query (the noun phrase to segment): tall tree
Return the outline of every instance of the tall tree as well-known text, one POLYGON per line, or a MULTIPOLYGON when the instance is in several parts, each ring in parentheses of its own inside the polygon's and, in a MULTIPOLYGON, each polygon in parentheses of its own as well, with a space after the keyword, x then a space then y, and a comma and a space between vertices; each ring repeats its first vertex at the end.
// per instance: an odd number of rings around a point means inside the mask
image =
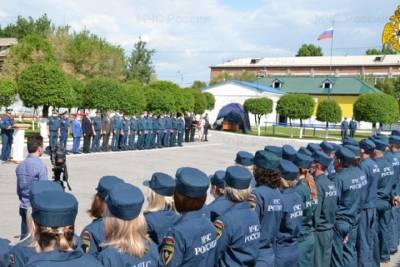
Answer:
POLYGON ((31 17, 25 18, 19 15, 15 23, 8 24, 5 28, 0 29, 0 37, 16 37, 19 41, 28 35, 33 34, 37 34, 43 37, 47 37, 51 33, 54 31, 54 27, 51 22, 48 18, 46 14, 43 14, 40 18, 34 19, 31 17))
POLYGON ((370 48, 372 49, 367 49, 365 53, 367 55, 390 55, 397 54, 397 53, 390 45, 384 44, 382 48, 383 49, 370 48))
POLYGON ((3 79, 1 80, 0 81, 0 107, 4 106, 5 107, 9 106, 14 103, 16 95, 17 95, 17 86, 15 80, 3 79))
POLYGON ((319 56, 323 56, 322 50, 321 47, 313 45, 314 44, 303 44, 299 49, 296 55, 296 57, 302 57, 319 56))
POLYGON ((266 97, 262 97, 264 98, 250 98, 245 100, 244 105, 244 109, 248 112, 253 114, 254 115, 258 133, 259 136, 260 134, 260 127, 261 129, 260 121, 262 116, 272 112, 273 105, 273 101, 266 97))
POLYGON ((152 57, 155 52, 153 49, 149 49, 145 46, 148 44, 139 37, 139 41, 135 43, 131 54, 127 60, 127 76, 129 80, 137 80, 143 83, 149 83, 151 79, 151 76, 154 72, 154 68, 152 64, 152 57))
POLYGON ((285 95, 280 98, 277 104, 276 110, 280 115, 288 117, 290 119, 299 119, 302 126, 302 119, 306 119, 311 117, 313 113, 315 103, 310 95, 289 93, 285 95))

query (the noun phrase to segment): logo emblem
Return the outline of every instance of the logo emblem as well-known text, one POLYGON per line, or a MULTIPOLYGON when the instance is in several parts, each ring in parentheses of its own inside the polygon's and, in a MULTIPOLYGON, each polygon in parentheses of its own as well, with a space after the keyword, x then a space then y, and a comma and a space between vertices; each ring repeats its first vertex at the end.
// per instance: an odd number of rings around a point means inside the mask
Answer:
POLYGON ((255 210, 257 202, 256 195, 254 194, 250 194, 250 195, 248 199, 248 200, 250 204, 252 209, 255 210))
POLYGON ((91 243, 91 235, 88 231, 84 231, 81 235, 82 243, 82 250, 86 253, 88 253, 90 251, 91 243))
POLYGON ((220 219, 219 221, 218 219, 214 221, 214 225, 217 233, 217 241, 222 236, 224 229, 224 224, 220 219))
POLYGON ((174 253, 175 240, 173 237, 169 236, 168 236, 164 238, 161 249, 161 260, 163 264, 164 265, 168 265, 171 261, 173 257, 174 253))

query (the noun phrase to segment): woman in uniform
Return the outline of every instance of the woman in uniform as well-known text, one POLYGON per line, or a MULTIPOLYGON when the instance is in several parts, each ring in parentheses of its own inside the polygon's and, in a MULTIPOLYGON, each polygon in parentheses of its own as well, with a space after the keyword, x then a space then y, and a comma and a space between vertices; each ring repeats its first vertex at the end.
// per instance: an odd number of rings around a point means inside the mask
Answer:
POLYGON ((105 241, 103 218, 105 211, 106 207, 105 200, 114 186, 120 183, 123 183, 123 180, 117 177, 113 176, 103 176, 100 180, 98 185, 96 189, 97 191, 92 202, 90 210, 88 212, 90 216, 94 218, 92 222, 83 229, 81 236, 82 249, 85 253, 89 253, 96 257, 103 247, 99 246, 105 241))
POLYGON ((144 266, 148 267, 159 266, 159 256, 157 247, 147 236, 147 228, 145 219, 141 211, 144 200, 144 194, 136 187, 126 183, 120 183, 114 186, 106 200, 107 205, 106 214, 104 218, 104 230, 106 241, 102 244, 103 250, 99 253, 98 258, 105 267, 122 266, 144 266))
POLYGON ((35 238, 37 242, 37 254, 30 257, 27 267, 79 267, 83 266, 88 267, 98 267, 102 266, 93 256, 85 254, 79 249, 74 249, 74 226, 75 220, 78 210, 78 203, 75 197, 69 193, 53 191, 47 191, 35 195, 32 202, 32 215, 35 225, 35 238))
POLYGON ((172 197, 175 189, 175 180, 170 176, 164 173, 156 172, 152 176, 150 181, 146 180, 142 184, 148 187, 147 196, 148 205, 144 212, 147 225, 147 229, 149 236, 155 244, 159 245, 163 239, 165 234, 168 230, 175 222, 179 217, 175 210, 173 199, 172 197))

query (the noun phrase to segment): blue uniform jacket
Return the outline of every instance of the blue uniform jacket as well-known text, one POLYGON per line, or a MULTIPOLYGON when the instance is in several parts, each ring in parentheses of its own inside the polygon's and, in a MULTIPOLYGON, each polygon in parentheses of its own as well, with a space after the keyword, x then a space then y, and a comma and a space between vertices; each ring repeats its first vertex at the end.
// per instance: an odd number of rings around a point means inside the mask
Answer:
POLYGON ((313 223, 314 213, 317 207, 318 203, 318 199, 312 200, 311 197, 311 193, 310 188, 306 185, 304 181, 300 181, 295 188, 295 191, 298 193, 302 200, 304 209, 303 212, 303 218, 301 227, 300 232, 300 237, 307 236, 313 232, 314 231, 314 227, 313 223))
POLYGON ((152 119, 152 130, 156 132, 157 131, 159 130, 158 126, 159 127, 158 119, 154 117, 152 119))
POLYGON ((377 196, 378 200, 377 201, 377 207, 376 205, 377 210, 387 210, 391 208, 391 202, 395 186, 394 170, 391 163, 384 157, 375 159, 375 161, 378 166, 380 170, 380 177, 378 181, 377 196))
POLYGON ((131 118, 130 123, 130 128, 131 132, 135 132, 135 134, 138 129, 138 120, 134 118, 131 118))
POLYGON ((10 263, 10 244, 9 246, 10 241, 5 239, 0 239, 0 266, 6 266, 8 267, 10 263))
POLYGON ((158 129, 161 130, 165 130, 165 118, 159 118, 158 121, 158 129))
POLYGON ((394 171, 394 186, 392 194, 392 196, 398 195, 399 191, 399 186, 400 166, 400 162, 398 157, 400 152, 394 153, 390 151, 385 151, 384 157, 391 163, 394 171))
POLYGON ((72 133, 74 138, 77 138, 82 136, 82 131, 81 122, 78 120, 74 120, 72 123, 71 129, 72 127, 72 133))
POLYGON ((8 129, 6 128, 11 127, 15 125, 14 119, 7 115, 7 116, 4 117, 0 122, 1 133, 4 134, 12 135, 13 133, 13 129, 8 129))
POLYGON ((348 130, 349 128, 349 123, 347 121, 343 121, 341 124, 341 130, 348 130))
POLYGON ((97 132, 100 132, 101 131, 101 127, 102 123, 101 117, 97 117, 97 116, 92 119, 93 123, 94 130, 97 132))
POLYGON ((217 232, 209 218, 207 209, 203 208, 202 209, 183 213, 177 222, 171 227, 163 241, 160 248, 160 256, 162 264, 166 266, 193 267, 194 266, 214 266, 216 254, 217 236, 217 232))
POLYGON ((322 175, 314 177, 316 184, 317 188, 318 204, 314 214, 314 226, 317 231, 323 231, 332 229, 334 226, 336 218, 336 213, 338 194, 335 182, 330 179, 325 175, 322 175))
POLYGON ((285 246, 285 244, 289 244, 296 243, 299 236, 300 230, 302 224, 303 218, 303 213, 304 207, 303 202, 299 194, 295 190, 294 188, 290 188, 282 190, 282 199, 283 207, 282 222, 281 222, 277 237, 277 244, 280 245, 285 246))
POLYGON ((239 203, 232 203, 230 208, 226 212, 216 219, 215 224, 219 238, 217 245, 217 261, 215 266, 224 266, 228 267, 241 266, 254 266, 259 253, 260 226, 258 216, 251 207, 250 203, 246 202, 239 203))
POLYGON ((126 133, 129 132, 130 126, 130 120, 124 118, 123 120, 122 118, 122 126, 121 128, 125 134, 126 133))
POLYGON ((378 181, 379 181, 381 174, 380 175, 380 170, 376 162, 370 158, 365 158, 367 159, 363 159, 360 163, 360 167, 364 172, 366 174, 367 180, 367 185, 368 186, 364 187, 362 199, 362 209, 375 208, 376 208, 377 196, 378 181))
POLYGON ((160 266, 158 249, 156 245, 148 241, 147 241, 148 249, 142 258, 125 253, 120 253, 116 248, 112 247, 107 247, 99 254, 98 259, 104 267, 114 267, 119 266, 123 267, 127 266, 138 267, 156 267, 160 266))
POLYGON ((209 211, 210 211, 210 217, 212 222, 218 217, 225 213, 227 210, 231 208, 233 204, 223 196, 219 196, 219 197, 215 199, 207 206, 209 211))
POLYGON ((163 239, 169 228, 173 226, 175 222, 179 219, 179 215, 173 210, 166 209, 161 211, 149 212, 145 212, 144 215, 148 228, 148 232, 149 236, 155 244, 160 245, 163 239))
POLYGON ((336 213, 336 220, 335 229, 341 237, 345 237, 349 233, 353 226, 357 225, 361 208, 362 190, 363 192, 367 180, 366 175, 360 168, 356 167, 350 167, 348 168, 340 169, 335 176, 335 180, 337 188, 338 194, 338 203, 336 213))
POLYGON ((122 126, 122 122, 120 116, 115 115, 114 117, 113 115, 112 122, 112 131, 116 133, 114 134, 119 134, 120 129, 121 131, 122 126))
POLYGON ((74 251, 68 252, 55 251, 47 252, 43 252, 39 254, 32 256, 26 266, 29 267, 83 267, 81 266, 88 267, 102 267, 101 263, 92 256, 88 254, 84 254, 81 250, 75 250, 74 251))
POLYGON ((30 258, 37 254, 34 247, 30 245, 32 241, 31 239, 26 239, 12 247, 10 251, 10 266, 13 267, 21 267, 25 266, 28 262, 30 258))
POLYGON ((185 129, 185 122, 183 118, 177 118, 177 130, 180 131, 184 131, 185 129))
POLYGON ((60 128, 61 132, 66 133, 68 132, 69 124, 70 124, 68 119, 61 119, 60 122, 60 128))
POLYGON ((48 121, 49 130, 52 132, 55 132, 59 130, 61 126, 61 123, 59 118, 54 116, 53 116, 49 118, 48 121))
POLYGON ((255 211, 259 218, 261 229, 260 248, 263 249, 272 247, 276 240, 278 230, 281 222, 283 209, 282 195, 279 189, 274 189, 263 185, 253 189, 253 194, 255 198, 255 211))
POLYGON ((165 129, 167 130, 171 130, 172 128, 172 119, 168 117, 166 117, 165 120, 165 129))
POLYGON ((98 253, 101 252, 102 248, 100 245, 105 242, 104 225, 103 220, 102 218, 98 218, 96 219, 95 219, 88 225, 84 228, 80 236, 82 245, 82 250, 86 253, 92 254, 93 256, 97 257, 98 253))

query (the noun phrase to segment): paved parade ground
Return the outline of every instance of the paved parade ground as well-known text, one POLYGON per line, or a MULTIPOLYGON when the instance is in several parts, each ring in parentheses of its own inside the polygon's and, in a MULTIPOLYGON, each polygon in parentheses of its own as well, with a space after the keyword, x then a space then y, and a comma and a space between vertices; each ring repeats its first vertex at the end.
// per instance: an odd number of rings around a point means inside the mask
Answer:
MULTIPOLYGON (((236 152, 240 150, 246 150, 252 152, 261 149, 266 145, 276 145, 280 146, 289 143, 296 149, 309 141, 259 137, 211 131, 210 142, 198 142, 186 144, 182 147, 168 148, 143 151, 137 151, 115 152, 73 155, 67 155, 67 163, 73 194, 79 199, 79 212, 76 222, 76 230, 78 234, 84 226, 89 223, 90 219, 86 212, 90 205, 99 178, 104 175, 116 175, 137 186, 144 190, 142 183, 145 179, 150 178, 153 172, 159 171, 174 175, 177 168, 184 166, 196 167, 209 174, 233 164, 236 152)), ((15 236, 19 234, 20 219, 18 212, 18 199, 16 193, 16 179, 15 172, 16 164, 9 163, 0 165, 0 237, 7 238, 16 243, 15 236)), ((393 264, 381 265, 387 267, 400 265, 400 260, 396 256, 395 260, 399 265, 393 264)), ((50 161, 46 155, 43 159, 48 166, 51 174, 50 161)))

